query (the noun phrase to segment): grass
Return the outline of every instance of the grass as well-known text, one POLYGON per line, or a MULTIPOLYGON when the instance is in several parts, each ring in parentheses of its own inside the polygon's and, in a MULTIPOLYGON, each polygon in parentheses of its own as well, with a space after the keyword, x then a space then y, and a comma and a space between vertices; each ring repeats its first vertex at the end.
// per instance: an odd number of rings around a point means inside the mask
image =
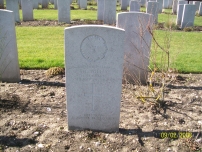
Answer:
MULTIPOLYGON (((27 69, 37 69, 41 68, 45 69, 56 66, 64 67, 64 27, 16 27, 19 56, 20 67, 27 69)), ((202 56, 202 52, 201 48, 202 44, 201 33, 197 32, 171 32, 171 46, 170 50, 171 62, 171 67, 176 69, 180 72, 187 73, 191 72, 194 73, 202 73, 202 66, 200 56, 202 56)), ((34 18, 37 20, 57 20, 57 10, 54 10, 52 4, 48 7, 52 9, 42 9, 34 10, 34 18)), ((74 20, 79 19, 83 19, 96 20, 97 13, 96 10, 71 10, 71 19, 74 20)), ((159 15, 159 22, 165 22, 169 20, 176 21, 176 15, 175 15, 163 13, 159 15)), ((161 45, 164 45, 164 38, 166 34, 166 31, 162 31, 156 30, 156 39, 159 41, 161 45)), ((155 54, 157 59, 157 64, 160 65, 162 57, 158 48, 157 52, 157 56, 155 53, 155 48, 154 50, 152 46, 152 55, 155 54)), ((195 17, 195 25, 202 25, 202 17, 195 17)), ((98 8, 94 5, 89 5, 88 7, 98 8)), ((120 7, 121 6, 117 7, 118 12, 120 12, 120 7)), ((172 10, 167 9, 166 12, 168 13, 172 10)), ((145 8, 141 8, 142 11, 145 11, 145 8)), ((21 19, 22 17, 22 12, 20 11, 21 19)), ((74 6, 77 8, 77 5, 74 6)))

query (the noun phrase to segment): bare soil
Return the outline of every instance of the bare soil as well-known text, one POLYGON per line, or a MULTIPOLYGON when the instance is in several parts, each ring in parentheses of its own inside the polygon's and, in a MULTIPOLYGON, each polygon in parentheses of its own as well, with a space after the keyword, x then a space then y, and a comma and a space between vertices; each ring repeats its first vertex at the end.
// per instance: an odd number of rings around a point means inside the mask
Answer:
POLYGON ((87 131, 72 131, 68 130, 66 104, 65 79, 65 75, 62 74, 50 77, 46 76, 46 70, 21 70, 21 81, 18 83, 0 83, 0 152, 33 152, 37 151, 52 152, 79 151, 99 151, 138 152, 163 152, 167 151, 177 152, 202 151, 202 74, 190 75, 184 75, 174 74, 167 76, 175 79, 169 83, 165 89, 165 98, 159 105, 152 102, 146 102, 144 103, 134 95, 147 88, 147 86, 127 85, 123 85, 121 105, 120 126, 119 132, 110 133, 87 131))

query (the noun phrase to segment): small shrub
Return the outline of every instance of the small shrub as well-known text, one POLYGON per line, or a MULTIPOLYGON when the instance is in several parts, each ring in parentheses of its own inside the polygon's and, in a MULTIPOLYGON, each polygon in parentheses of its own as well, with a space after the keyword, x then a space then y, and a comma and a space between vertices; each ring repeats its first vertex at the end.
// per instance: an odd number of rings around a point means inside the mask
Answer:
POLYGON ((53 68, 49 68, 46 72, 46 76, 51 77, 55 76, 56 75, 63 75, 65 73, 65 69, 60 67, 51 67, 53 68))

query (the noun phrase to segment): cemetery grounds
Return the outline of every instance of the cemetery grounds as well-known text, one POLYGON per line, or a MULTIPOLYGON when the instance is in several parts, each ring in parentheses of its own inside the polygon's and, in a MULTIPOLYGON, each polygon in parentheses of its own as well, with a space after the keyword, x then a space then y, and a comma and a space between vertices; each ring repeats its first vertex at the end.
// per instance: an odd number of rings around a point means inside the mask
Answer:
MULTIPOLYGON (((181 152, 198 151, 202 150, 202 89, 202 74, 182 74, 172 71, 165 74, 166 87, 164 89, 164 99, 160 104, 156 104, 153 100, 142 100, 137 97, 141 91, 147 91, 149 86, 123 85, 121 104, 120 127, 119 132, 114 133, 110 133, 87 131, 72 131, 68 130, 67 123, 66 98, 65 89, 65 78, 64 71, 60 70, 59 74, 54 75, 50 70, 28 70, 20 69, 21 81, 18 83, 0 83, 0 151, 12 152, 23 151, 46 151, 50 152, 76 151, 132 151, 144 152, 148 151, 152 152, 161 151, 177 151, 181 152)), ((40 23, 34 22, 26 22, 27 26, 40 23)), ((159 87, 158 83, 154 81, 154 89, 159 87)), ((157 73, 154 74, 159 78, 162 76, 157 73)), ((48 24, 45 20, 44 24, 48 24)))

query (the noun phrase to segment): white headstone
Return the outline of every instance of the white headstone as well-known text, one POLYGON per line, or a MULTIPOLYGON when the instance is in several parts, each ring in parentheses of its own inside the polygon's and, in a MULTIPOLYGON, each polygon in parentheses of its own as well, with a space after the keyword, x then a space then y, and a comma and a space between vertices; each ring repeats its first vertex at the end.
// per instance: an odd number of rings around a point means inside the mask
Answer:
POLYGON ((182 17, 183 12, 184 8, 184 5, 186 4, 179 4, 177 10, 178 10, 177 13, 176 23, 177 25, 181 25, 182 17))
POLYGON ((33 4, 33 9, 38 9, 39 2, 37 1, 39 0, 32 0, 33 4))
POLYGON ((193 4, 196 5, 196 11, 200 10, 199 9, 200 3, 199 1, 194 1, 193 4))
POLYGON ((130 11, 135 11, 140 12, 140 5, 139 1, 135 0, 131 0, 130 3, 130 7, 129 11, 132 12, 130 11))
POLYGON ((127 10, 128 4, 128 0, 121 0, 121 10, 127 10))
POLYGON ((85 9, 86 11, 87 7, 87 0, 80 0, 79 4, 80 8, 81 9, 85 9))
POLYGON ((185 3, 183 12, 182 17, 181 28, 188 27, 190 27, 194 25, 195 14, 196 10, 196 5, 186 4, 185 3))
POLYGON ((117 21, 116 25, 117 27, 125 29, 126 33, 125 46, 124 52, 125 50, 124 63, 124 78, 123 76, 124 83, 126 82, 138 84, 140 83, 144 84, 147 82, 148 72, 149 58, 150 54, 151 38, 152 38, 149 30, 148 29, 152 30, 153 20, 153 15, 140 12, 126 12, 124 13, 118 13, 117 16, 117 21))
POLYGON ((33 19, 33 5, 32 0, 21 0, 22 9, 23 21, 32 21, 33 19))
POLYGON ((42 8, 48 8, 49 2, 49 0, 42 0, 42 8))
POLYGON ((68 126, 70 130, 81 130, 88 129, 98 131, 114 132, 119 130, 120 107, 122 84, 123 61, 124 53, 123 49, 124 43, 124 38, 125 34, 124 30, 108 26, 90 25, 76 26, 65 29, 65 59, 66 81, 67 106, 68 116, 68 126))
POLYGON ((6 3, 6 9, 9 10, 13 11, 15 20, 16 22, 20 22, 19 7, 18 1, 16 0, 7 0, 6 3))
POLYGON ((16 39, 15 25, 14 16, 13 12, 8 10, 4 10, 0 9, 0 52, 0 81, 9 82, 19 82, 20 80, 20 72, 18 60, 17 44, 16 39))
POLYGON ((141 7, 145 7, 146 6, 146 2, 148 1, 144 0, 140 0, 140 5, 141 7))
POLYGON ((54 9, 58 9, 58 3, 57 5, 58 1, 59 0, 54 0, 54 9))
POLYGON ((4 7, 4 0, 0 0, 0 9, 3 9, 4 7))
POLYGON ((159 8, 159 13, 162 13, 163 5, 163 0, 155 0, 159 3, 158 10, 159 8))
POLYGON ((199 15, 202 16, 202 2, 200 2, 199 11, 199 15))
POLYGON ((177 14, 177 10, 178 0, 173 0, 172 12, 173 14, 177 14))
POLYGON ((58 0, 58 22, 70 23, 70 0, 58 0))
POLYGON ((151 14, 153 15, 154 19, 154 23, 157 24, 158 22, 158 14, 159 8, 158 10, 159 3, 157 2, 147 2, 147 4, 146 13, 151 14))
POLYGON ((188 4, 188 2, 184 0, 178 0, 177 11, 178 14, 178 7, 179 9, 178 5, 183 4, 188 4))
POLYGON ((98 0, 97 7, 97 20, 103 20, 104 16, 104 0, 98 0))
POLYGON ((104 7, 104 17, 103 21, 104 19, 104 24, 115 24, 116 22, 116 0, 105 0, 104 7))

